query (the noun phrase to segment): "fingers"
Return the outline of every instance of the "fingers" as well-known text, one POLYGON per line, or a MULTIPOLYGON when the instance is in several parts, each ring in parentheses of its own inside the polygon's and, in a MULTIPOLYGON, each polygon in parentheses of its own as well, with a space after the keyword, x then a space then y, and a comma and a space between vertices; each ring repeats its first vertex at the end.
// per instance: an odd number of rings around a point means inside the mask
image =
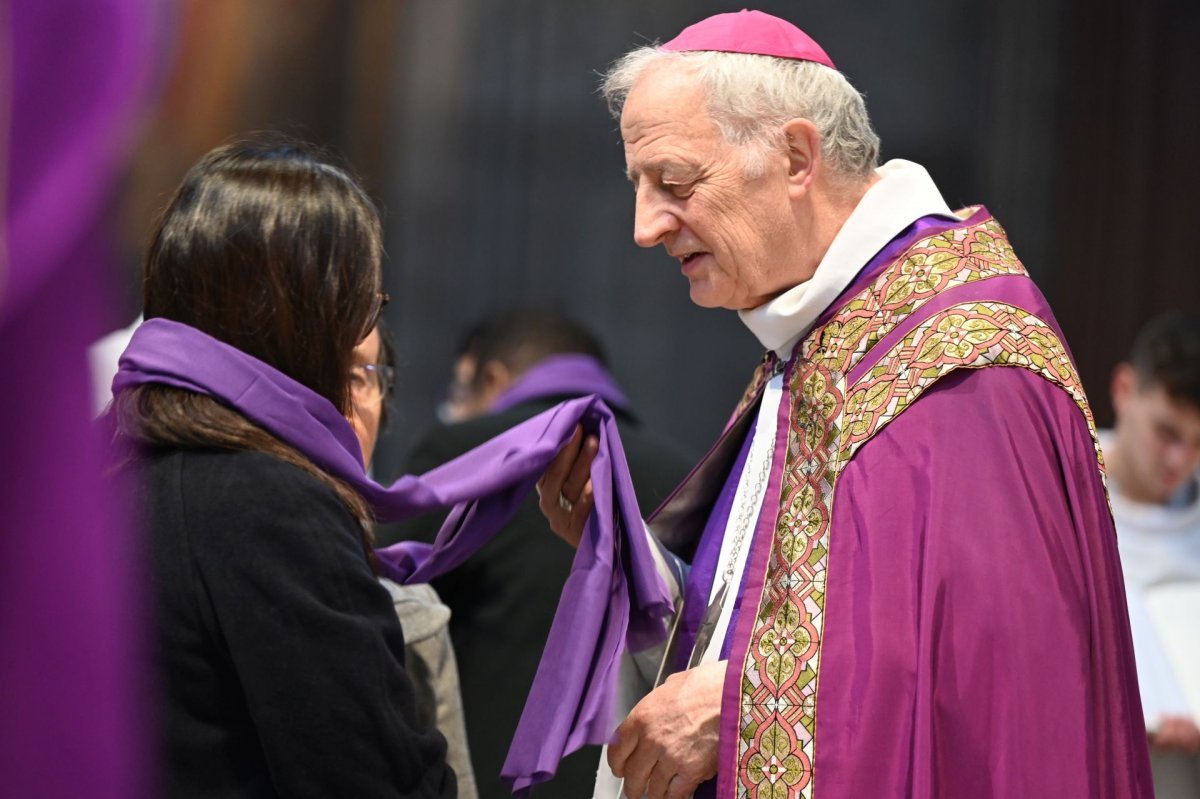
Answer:
POLYGON ((677 774, 670 781, 665 795, 666 799, 688 799, 699 785, 686 780, 681 776, 677 774))
MULTIPOLYGON (((568 501, 575 503, 582 497, 585 487, 590 481, 591 465, 598 451, 598 440, 593 436, 587 436, 576 448, 577 455, 560 488, 561 493, 568 501)), ((576 442, 577 438, 582 437, 582 430, 577 428, 576 434, 572 439, 572 443, 576 442)))
POLYGON ((607 757, 610 768, 616 777, 625 778, 625 762, 634 750, 638 741, 638 735, 634 726, 628 719, 618 727, 613 742, 608 745, 607 757))
POLYGON ((630 755, 623 764, 625 785, 624 791, 627 799, 641 799, 647 792, 651 775, 657 760, 657 753, 643 742, 630 755))
POLYGON ((583 440, 583 433, 581 425, 577 425, 574 433, 569 441, 563 447, 555 457, 537 484, 539 492, 543 500, 550 499, 557 503, 557 497, 579 455, 583 440))
POLYGON ((1161 720, 1156 731, 1150 735, 1150 744, 1157 749, 1164 751, 1200 752, 1200 731, 1190 719, 1178 717, 1168 717, 1161 720))
POLYGON ((585 436, 581 426, 577 425, 571 438, 563 447, 535 485, 539 496, 539 508, 548 521, 552 530, 573 547, 578 547, 588 517, 594 505, 590 476, 591 465, 599 449, 598 439, 593 436, 585 436))
POLYGON ((674 772, 661 761, 655 763, 650 774, 646 790, 646 796, 650 799, 664 799, 668 794, 668 787, 675 778, 674 772))
POLYGON ((570 516, 570 528, 577 532, 575 539, 577 546, 588 517, 594 506, 594 499, 591 482, 589 479, 584 486, 578 498, 574 501, 570 516))

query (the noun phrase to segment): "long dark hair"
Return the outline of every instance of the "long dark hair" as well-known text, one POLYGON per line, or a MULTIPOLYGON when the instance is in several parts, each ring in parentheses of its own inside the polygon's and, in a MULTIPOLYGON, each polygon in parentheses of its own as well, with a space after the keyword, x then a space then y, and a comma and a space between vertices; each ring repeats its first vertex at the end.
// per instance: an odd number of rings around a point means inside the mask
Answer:
MULTIPOLYGON (((225 145, 208 153, 189 171, 159 221, 144 267, 144 310, 146 318, 162 317, 190 325, 267 363, 331 401, 344 415, 350 410, 350 372, 353 350, 374 322, 381 283, 382 239, 378 211, 353 178, 305 145, 280 139, 225 145)), ((360 523, 370 516, 364 502, 351 488, 315 467, 304 455, 211 398, 159 385, 148 385, 121 394, 114 404, 118 432, 149 446, 214 447, 263 450, 297 466, 331 486, 360 523)))

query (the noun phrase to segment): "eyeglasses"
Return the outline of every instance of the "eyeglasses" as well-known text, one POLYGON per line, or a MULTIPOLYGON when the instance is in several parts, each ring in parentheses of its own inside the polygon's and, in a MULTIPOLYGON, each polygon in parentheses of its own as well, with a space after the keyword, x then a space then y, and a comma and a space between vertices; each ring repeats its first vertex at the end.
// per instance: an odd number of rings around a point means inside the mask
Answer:
POLYGON ((352 401, 356 404, 363 407, 369 407, 380 404, 391 390, 394 382, 395 372, 394 368, 385 364, 357 364, 350 369, 351 379, 350 384, 352 401))
POLYGON ((376 294, 375 303, 363 332, 359 340, 360 343, 368 337, 376 326, 384 308, 390 300, 390 296, 386 292, 378 291, 376 294))

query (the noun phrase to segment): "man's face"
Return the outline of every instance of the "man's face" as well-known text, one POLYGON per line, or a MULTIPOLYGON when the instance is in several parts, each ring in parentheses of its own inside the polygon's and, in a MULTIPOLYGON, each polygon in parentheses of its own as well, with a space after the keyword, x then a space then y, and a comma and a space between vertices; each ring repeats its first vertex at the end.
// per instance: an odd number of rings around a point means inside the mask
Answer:
POLYGON ((443 422, 448 423, 460 422, 478 416, 482 411, 477 407, 477 403, 473 390, 473 384, 476 368, 476 355, 468 352, 460 355, 455 361, 452 381, 448 384, 446 397, 437 409, 438 418, 443 422))
POLYGON ((787 183, 788 160, 785 154, 769 157, 762 176, 747 180, 742 151, 725 141, 706 109, 703 89, 689 69, 674 65, 652 65, 634 85, 624 105, 621 124, 628 173, 636 191, 635 242, 645 248, 661 244, 681 265, 681 272, 689 280, 691 301, 702 307, 754 308, 800 282, 795 275, 800 240, 787 183))
POLYGON ((448 397, 438 409, 439 419, 446 423, 461 422, 487 414, 496 400, 514 381, 516 377, 501 361, 492 360, 480 366, 475 354, 464 354, 459 357, 454 366, 454 379, 448 388, 448 397))
POLYGON ((1132 474, 1133 488, 1140 496, 1134 497, 1146 502, 1161 503, 1170 499, 1200 467, 1200 408, 1172 399, 1160 385, 1142 385, 1131 368, 1125 366, 1114 378, 1113 400, 1117 418, 1116 433, 1120 449, 1132 474))

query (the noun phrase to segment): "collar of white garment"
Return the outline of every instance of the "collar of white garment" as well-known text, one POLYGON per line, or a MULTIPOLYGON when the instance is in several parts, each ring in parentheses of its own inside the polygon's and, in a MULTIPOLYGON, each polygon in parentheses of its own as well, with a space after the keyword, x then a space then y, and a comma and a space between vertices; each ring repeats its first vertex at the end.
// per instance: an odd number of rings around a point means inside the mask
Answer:
POLYGON ((774 351, 781 359, 788 360, 797 341, 810 330, 817 318, 852 281, 865 264, 897 235, 918 219, 930 215, 954 216, 927 172, 922 166, 909 161, 894 159, 879 168, 876 173, 881 179, 868 190, 838 232, 811 279, 792 288, 764 304, 752 309, 739 311, 740 318, 766 348, 774 351))

